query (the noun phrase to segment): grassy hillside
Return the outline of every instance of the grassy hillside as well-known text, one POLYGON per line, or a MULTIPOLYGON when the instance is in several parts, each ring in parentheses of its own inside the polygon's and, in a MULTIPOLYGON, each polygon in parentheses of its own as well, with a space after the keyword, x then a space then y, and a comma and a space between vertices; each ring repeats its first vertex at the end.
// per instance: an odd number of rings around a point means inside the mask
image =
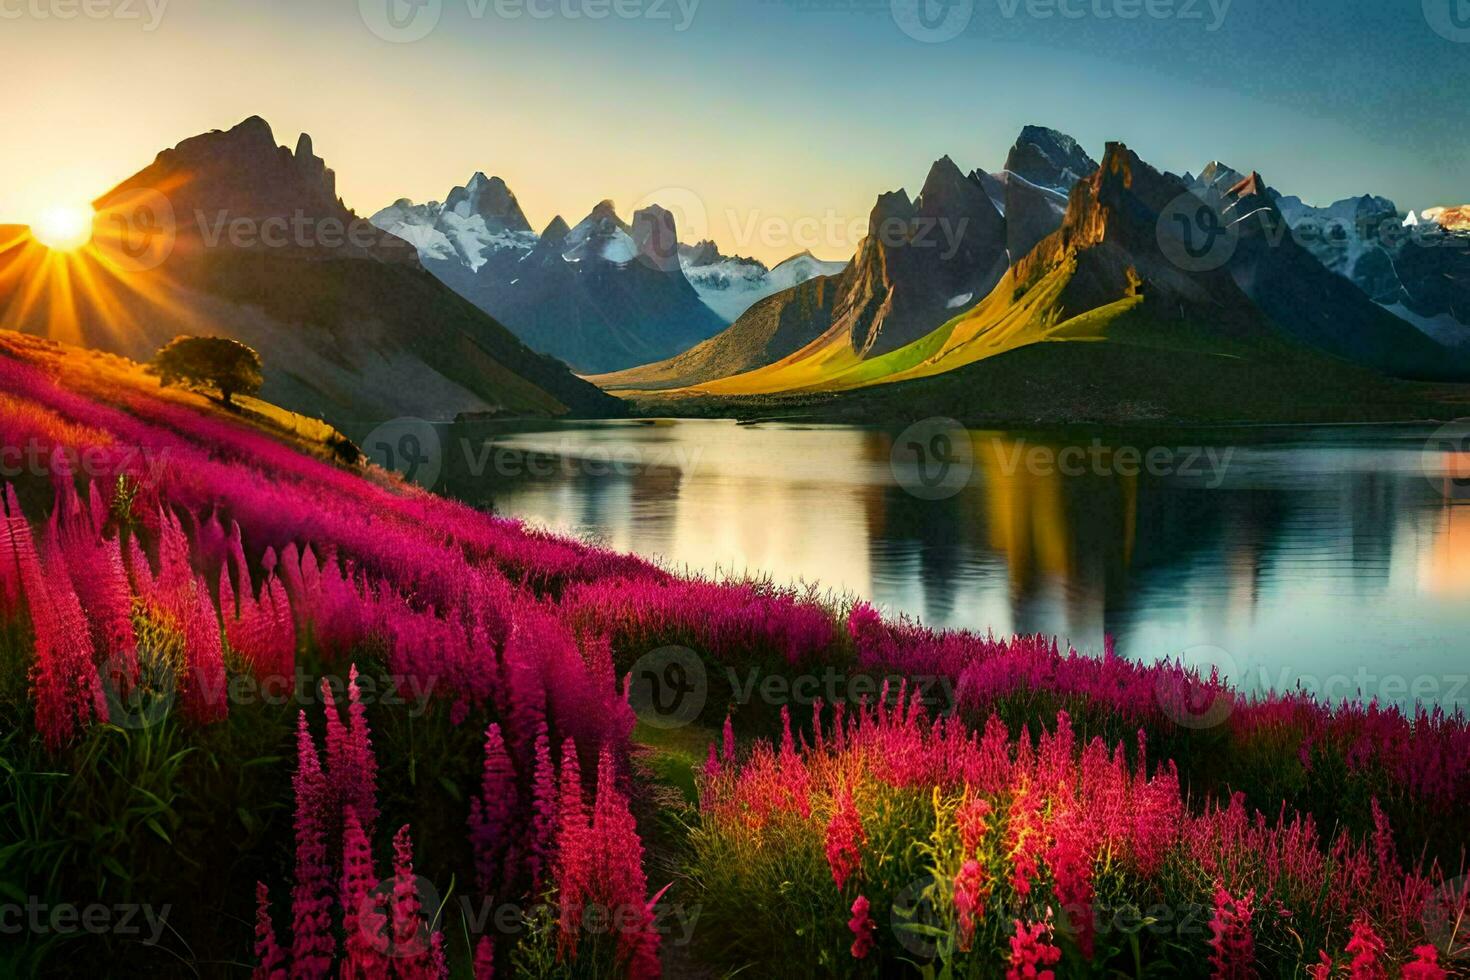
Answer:
POLYGON ((723 332, 670 359, 614 373, 590 376, 589 380, 609 391, 661 390, 688 387, 742 373, 787 356, 808 343, 813 329, 821 333, 830 322, 840 283, 839 276, 815 278, 756 303, 723 332))
MULTIPOLYGON (((1172 351, 1164 363, 1157 347, 1142 344, 1077 342, 1033 343, 934 376, 843 391, 810 391, 758 396, 725 397, 695 392, 648 393, 631 400, 634 411, 646 415, 816 420, 869 424, 936 416, 952 417, 968 424, 1001 426, 1065 423, 1137 424, 1146 422, 1197 424, 1451 420, 1470 413, 1470 386, 1388 381, 1353 368, 1314 361, 1251 361, 1217 353, 1172 351)), ((1146 336, 1150 325, 1138 324, 1138 333, 1146 336)))

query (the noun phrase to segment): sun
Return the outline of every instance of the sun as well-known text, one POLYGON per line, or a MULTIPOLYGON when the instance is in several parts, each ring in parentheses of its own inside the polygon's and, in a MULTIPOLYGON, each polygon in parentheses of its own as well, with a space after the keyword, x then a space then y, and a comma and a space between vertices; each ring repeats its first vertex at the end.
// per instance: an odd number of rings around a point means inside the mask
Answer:
POLYGON ((55 205, 44 210, 31 228, 35 239, 50 249, 58 251, 70 251, 86 245, 92 239, 93 225, 93 210, 85 205, 55 205))

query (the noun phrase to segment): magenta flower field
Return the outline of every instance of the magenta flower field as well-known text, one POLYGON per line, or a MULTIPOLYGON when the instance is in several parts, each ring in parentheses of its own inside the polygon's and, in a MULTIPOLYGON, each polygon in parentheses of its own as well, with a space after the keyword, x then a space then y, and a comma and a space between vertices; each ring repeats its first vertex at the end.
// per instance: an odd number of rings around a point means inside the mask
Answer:
POLYGON ((421 491, 376 468, 334 464, 329 452, 166 390, 121 360, 0 334, 0 443, 26 448, 33 462, 8 479, 0 527, 0 888, 47 915, 64 904, 135 910, 141 932, 50 929, 48 940, 0 954, 4 975, 69 975, 105 959, 133 975, 317 977, 996 976, 1445 977, 1470 971, 1465 853, 1470 796, 1470 727, 1463 716, 1289 696, 1250 699, 1181 667, 1063 648, 1050 638, 932 631, 856 604, 752 582, 684 579, 645 561, 543 533, 421 491), (738 697, 732 678, 750 669, 786 679, 828 670, 869 681, 869 696, 795 708, 738 697), (669 726, 636 690, 649 655, 680 650, 680 679, 700 678, 697 710, 669 726))

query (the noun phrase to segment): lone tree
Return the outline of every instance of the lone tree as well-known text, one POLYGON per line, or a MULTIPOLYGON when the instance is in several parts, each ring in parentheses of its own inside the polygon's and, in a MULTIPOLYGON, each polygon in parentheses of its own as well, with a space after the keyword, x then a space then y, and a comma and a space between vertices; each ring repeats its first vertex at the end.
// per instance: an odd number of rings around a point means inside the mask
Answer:
POLYGON ((163 386, 183 385, 193 387, 211 388, 217 391, 225 405, 233 407, 233 395, 255 395, 263 383, 261 358, 252 348, 227 338, 179 336, 159 351, 152 364, 152 371, 159 375, 163 386))

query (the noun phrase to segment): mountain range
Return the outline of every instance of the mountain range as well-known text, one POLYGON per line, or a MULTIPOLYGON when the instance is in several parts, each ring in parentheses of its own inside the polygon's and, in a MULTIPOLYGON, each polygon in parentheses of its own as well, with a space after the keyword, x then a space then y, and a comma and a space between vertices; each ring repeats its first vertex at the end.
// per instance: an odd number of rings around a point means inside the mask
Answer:
POLYGON ((680 245, 674 214, 655 204, 634 212, 631 224, 622 220, 611 200, 600 201, 584 219, 570 227, 559 214, 538 234, 533 232, 517 200, 501 178, 477 173, 463 186, 454 188, 442 203, 416 204, 405 198, 371 216, 375 225, 414 244, 425 267, 450 287, 506 325, 533 348, 564 360, 577 370, 592 373, 622 369, 675 355, 723 329, 757 300, 811 278, 841 269, 841 263, 824 263, 803 252, 770 269, 754 259, 722 256, 712 242, 680 245))
POLYGON ((310 136, 302 135, 294 151, 277 145, 269 124, 255 116, 232 128, 186 139, 97 200, 94 244, 61 258, 51 255, 23 229, 12 229, 0 243, 0 327, 44 335, 145 361, 177 334, 227 336, 257 349, 265 363, 263 397, 303 414, 319 416, 355 438, 398 416, 448 419, 462 412, 540 416, 621 414, 623 405, 573 375, 565 365, 532 349, 424 270, 413 246, 350 212, 337 196, 334 173, 314 153, 310 136))
MULTIPOLYGON (((967 177, 946 156, 934 164, 913 202, 901 189, 878 197, 867 236, 844 273, 803 284, 759 302, 727 330, 678 357, 591 379, 656 405, 674 400, 815 397, 929 378, 1027 347, 1031 366, 1049 360, 1079 365, 1103 357, 1102 346, 1154 351, 1162 373, 1183 355, 1271 366, 1330 399, 1318 382, 1329 377, 1361 386, 1380 376, 1437 381, 1470 379, 1470 351, 1458 346, 1470 335, 1453 302, 1466 281, 1439 268, 1415 274, 1415 311, 1393 306, 1390 295, 1363 288, 1364 263, 1335 257, 1299 233, 1306 206, 1269 188, 1262 177, 1213 162, 1197 176, 1160 173, 1122 144, 1110 144, 1099 166, 1072 139, 1049 129, 1026 127, 999 172, 972 171, 967 177), (963 229, 961 241, 926 249, 917 228, 963 229), (1424 316, 1448 312, 1440 331, 1425 328, 1424 316), (882 229, 895 227, 914 233, 886 241, 882 229)), ((1449 263, 1466 253, 1449 248, 1400 250, 1389 265, 1449 263)), ((1390 203, 1369 199, 1366 210, 1397 216, 1390 203)), ((1435 234, 1453 240, 1459 232, 1436 223, 1435 234)))
POLYGON ((255 118, 183 141, 97 200, 94 243, 74 253, 52 254, 21 228, 0 228, 0 325, 145 360, 177 334, 230 336, 257 349, 265 360, 265 397, 303 414, 320 416, 355 438, 393 417, 618 415, 632 398, 644 411, 758 411, 764 405, 820 401, 882 412, 1053 418, 1391 417, 1426 412, 1425 382, 1470 380, 1470 208, 1436 208, 1402 216, 1391 201, 1369 195, 1317 209, 1270 187, 1262 175, 1211 162, 1196 176, 1160 172, 1122 143, 1109 143, 1100 164, 1064 133, 1028 125, 996 171, 963 170, 947 155, 934 162, 915 196, 901 188, 878 196, 852 260, 833 264, 803 253, 774 266, 722 253, 714 242, 680 243, 674 215, 655 203, 623 220, 607 200, 572 227, 558 216, 537 233, 505 181, 478 173, 439 203, 401 201, 365 220, 339 199, 335 175, 303 133, 293 150, 278 144, 265 121, 255 118))
POLYGON ((1060 225, 1077 169, 1090 172, 1097 167, 1069 137, 1028 126, 1008 155, 1006 168, 998 173, 963 172, 947 155, 934 163, 915 199, 902 188, 879 196, 870 214, 867 233, 851 262, 840 273, 811 280, 757 303, 724 332, 674 359, 592 378, 608 389, 651 390, 685 388, 740 376, 736 391, 752 393, 799 389, 841 372, 849 365, 899 349, 984 299, 995 287, 1011 263, 1060 225), (759 379, 748 373, 766 369, 759 379))
POLYGON ((1311 208, 1295 197, 1281 197, 1276 201, 1298 240, 1327 267, 1347 279, 1376 302, 1445 345, 1462 348, 1470 345, 1470 207, 1432 208, 1402 218, 1394 202, 1382 197, 1367 195, 1336 202, 1325 208, 1311 208))

